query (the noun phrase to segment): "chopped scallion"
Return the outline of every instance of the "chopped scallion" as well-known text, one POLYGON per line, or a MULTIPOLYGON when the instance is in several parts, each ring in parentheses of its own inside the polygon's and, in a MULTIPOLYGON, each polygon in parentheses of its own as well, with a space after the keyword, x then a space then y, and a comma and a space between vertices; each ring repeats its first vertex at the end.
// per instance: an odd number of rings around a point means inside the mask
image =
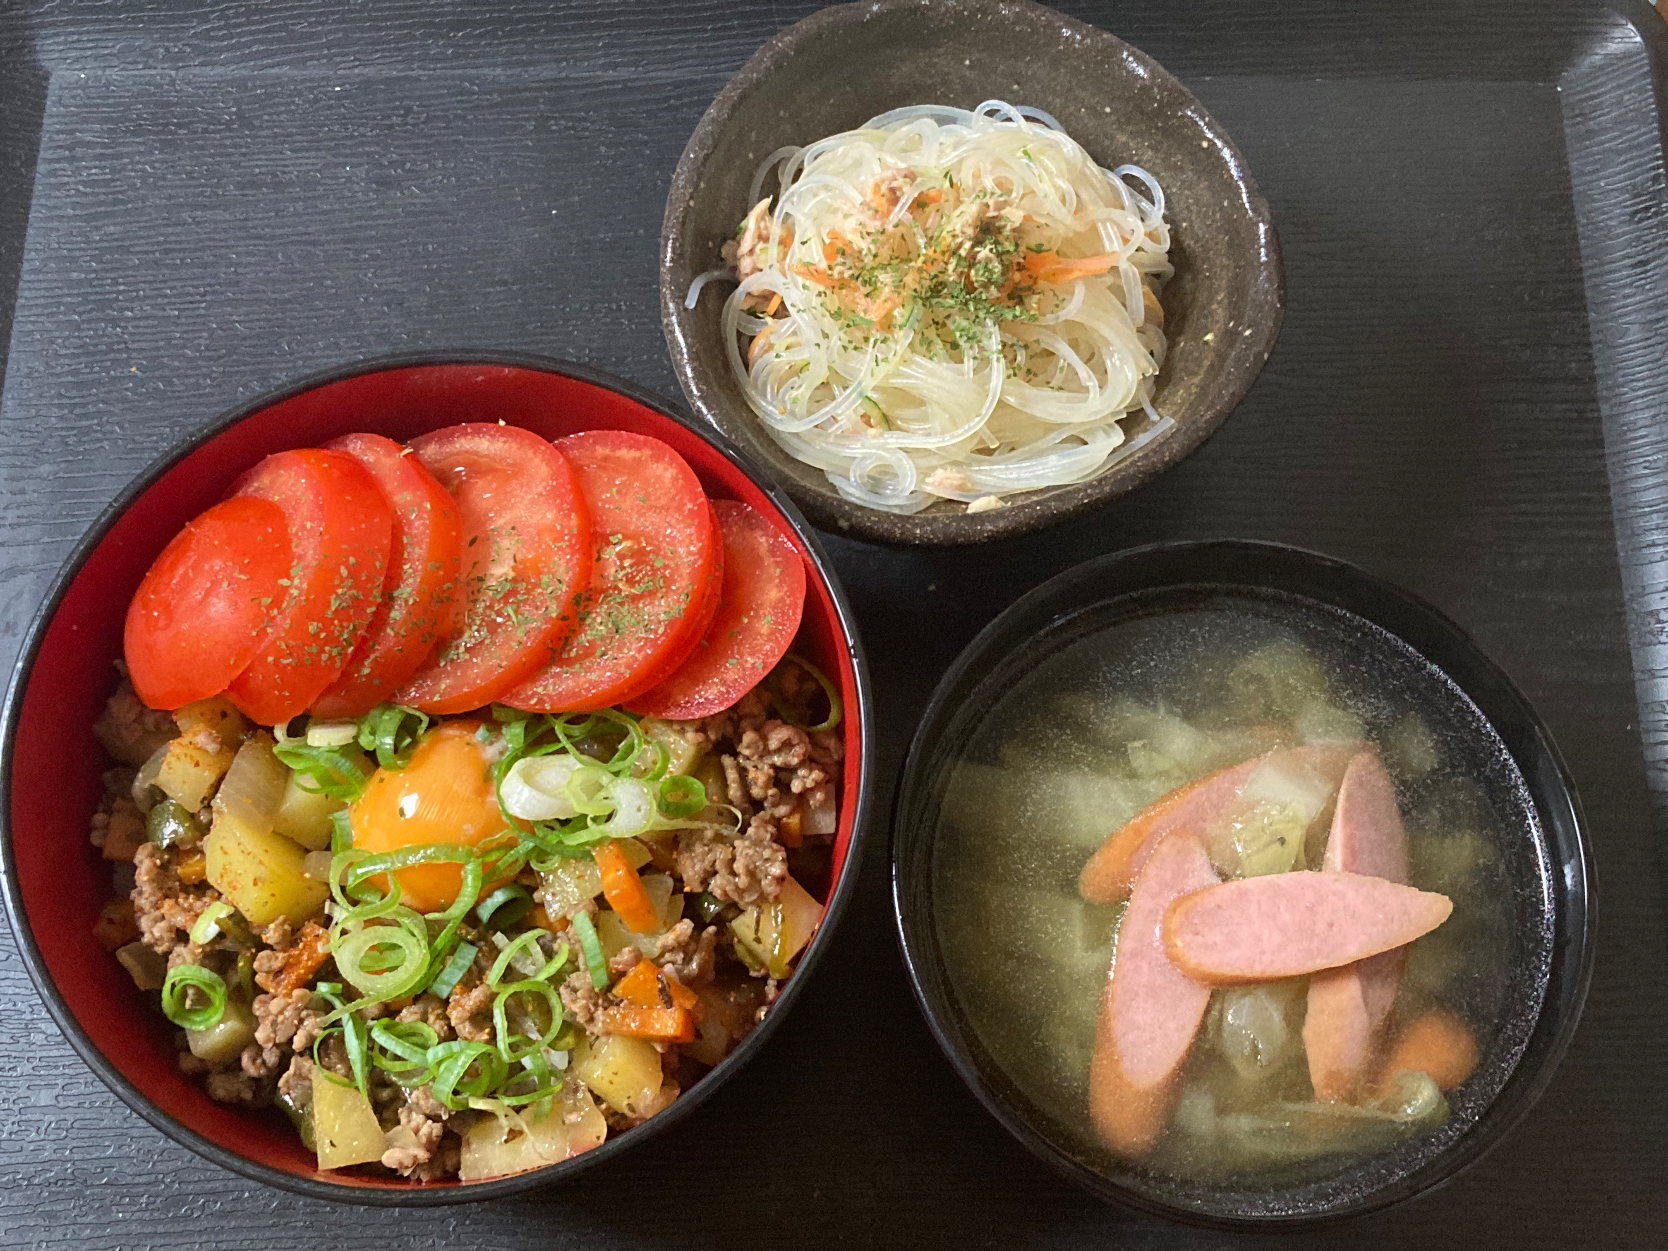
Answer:
POLYGON ((224 980, 212 970, 193 964, 180 964, 168 970, 161 992, 162 1009, 167 1018, 175 1024, 189 1030, 206 1030, 217 1024, 224 1013, 227 997, 227 989, 224 980), (206 999, 206 1003, 194 1007, 190 1006, 192 992, 206 999))

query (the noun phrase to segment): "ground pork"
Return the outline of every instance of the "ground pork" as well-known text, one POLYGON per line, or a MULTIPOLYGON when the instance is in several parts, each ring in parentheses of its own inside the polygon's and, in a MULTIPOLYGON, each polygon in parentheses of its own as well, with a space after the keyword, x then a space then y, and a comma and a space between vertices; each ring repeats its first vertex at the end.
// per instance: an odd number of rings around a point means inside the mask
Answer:
POLYGON ((403 1136, 382 1155, 381 1164, 405 1176, 428 1180, 455 1172, 455 1160, 446 1168, 442 1146, 446 1133, 446 1123, 451 1111, 433 1097, 430 1087, 421 1085, 405 1093, 405 1100, 398 1110, 398 1123, 410 1136, 403 1136))
POLYGON ((143 763, 161 746, 177 735, 177 728, 171 713, 146 707, 138 698, 130 681, 124 679, 108 702, 104 711, 94 724, 94 733, 103 747, 115 759, 135 768, 143 763))
POLYGON ((141 938, 149 946, 163 955, 174 950, 205 908, 219 898, 218 893, 205 883, 187 886, 179 880, 174 852, 147 842, 138 847, 134 858, 135 884, 131 894, 141 938))
POLYGON ((763 813, 753 817, 746 831, 732 840, 707 829, 690 831, 679 837, 678 870, 687 892, 706 891, 718 899, 745 908, 775 899, 788 873, 785 850, 777 840, 775 824, 763 813))
POLYGON ((597 1012, 609 1003, 609 996, 594 987, 587 972, 579 971, 568 976, 559 989, 566 1016, 581 1025, 590 1033, 595 1034, 599 1032, 596 1026, 597 1012))
POLYGON ((242 1069, 252 1077, 264 1078, 277 1071, 282 1064, 285 1051, 304 1052, 318 1036, 323 1014, 310 1008, 311 992, 303 987, 292 991, 257 995, 252 1004, 256 1023, 253 1042, 246 1047, 240 1059, 242 1069))
POLYGON ((434 1031, 439 1042, 452 1041, 455 1035, 447 1010, 447 1002, 436 996, 426 992, 397 1013, 396 1020, 401 1023, 423 1023, 434 1031))
POLYGON ((449 1021, 458 1038, 473 1041, 492 1041, 493 1029, 489 1015, 496 992, 484 979, 476 978, 474 985, 466 987, 463 981, 453 988, 448 1000, 446 1012, 449 1021))
POLYGON ((718 933, 717 926, 708 926, 695 938, 693 920, 685 918, 672 927, 662 938, 659 955, 661 966, 668 974, 686 986, 697 989, 711 982, 713 977, 718 933))

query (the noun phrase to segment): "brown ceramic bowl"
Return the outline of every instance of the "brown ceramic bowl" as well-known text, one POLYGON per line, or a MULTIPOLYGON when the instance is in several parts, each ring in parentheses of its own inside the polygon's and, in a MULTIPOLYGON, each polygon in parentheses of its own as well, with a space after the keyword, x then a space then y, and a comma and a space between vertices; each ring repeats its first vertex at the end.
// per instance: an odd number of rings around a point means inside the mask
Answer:
MULTIPOLYGON (((1204 440, 1246 393, 1273 347, 1283 312, 1283 273, 1279 245, 1267 207, 1233 143, 1190 92, 1150 58, 1110 34, 1026 0, 872 0, 823 9, 773 37, 741 68, 709 107, 691 138, 672 179, 662 233, 661 302, 664 329, 679 383, 696 411, 772 470, 813 522, 827 529, 887 543, 951 545, 1032 531, 1101 504, 1180 460, 1204 440), (784 144, 804 145, 902 105, 940 103, 971 109, 990 97, 1045 109, 1105 167, 1134 162, 1152 173, 1166 192, 1176 274, 1163 293, 1169 347, 1153 404, 1175 427, 1088 481, 1015 495, 1004 508, 968 516, 960 504, 939 503, 912 517, 890 514, 843 500, 820 472, 788 456, 751 412, 726 361, 718 321, 728 285, 713 283, 690 311, 684 301, 693 277, 719 263, 719 249, 748 211, 749 184, 763 157, 784 144)), ((1125 434, 1136 438, 1152 423, 1143 416, 1124 421, 1125 434)))

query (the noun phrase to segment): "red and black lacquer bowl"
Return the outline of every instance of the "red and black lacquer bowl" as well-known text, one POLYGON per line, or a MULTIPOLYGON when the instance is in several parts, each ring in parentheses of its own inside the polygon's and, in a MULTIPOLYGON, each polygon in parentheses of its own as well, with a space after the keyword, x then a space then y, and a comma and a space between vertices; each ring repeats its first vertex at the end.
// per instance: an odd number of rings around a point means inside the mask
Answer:
POLYGON ((0 843, 6 907, 24 959, 50 1014, 85 1061, 122 1100, 163 1132, 207 1158, 256 1180, 316 1197, 381 1205, 432 1205, 496 1197, 570 1176, 613 1157, 683 1117, 764 1046, 825 949, 852 890, 870 788, 872 716, 865 666, 845 599, 814 533, 785 495, 751 469, 722 437, 696 430, 668 404, 632 385, 577 365, 528 356, 472 353, 379 359, 346 366, 242 405, 153 465, 106 510, 66 563, 28 634, 4 704, 0 843), (711 496, 743 501, 770 518, 801 552, 807 569, 807 598, 797 647, 837 682, 845 705, 845 770, 827 909, 820 929, 766 1019, 727 1059, 658 1115, 583 1155, 533 1172, 473 1183, 427 1184, 322 1172, 283 1117, 217 1104, 177 1068, 172 1027, 92 934, 94 919, 110 892, 110 868, 86 837, 106 762, 90 729, 113 685, 126 606, 152 560, 187 520, 216 501, 240 474, 270 452, 315 445, 352 431, 372 431, 403 440, 456 422, 502 420, 552 438, 585 429, 620 429, 658 436, 684 455, 711 496))

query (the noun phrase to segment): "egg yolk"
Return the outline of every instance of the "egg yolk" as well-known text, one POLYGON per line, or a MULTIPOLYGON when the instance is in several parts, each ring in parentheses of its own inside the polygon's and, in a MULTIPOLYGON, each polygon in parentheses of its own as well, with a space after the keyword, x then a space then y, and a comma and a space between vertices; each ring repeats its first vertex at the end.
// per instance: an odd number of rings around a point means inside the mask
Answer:
MULTIPOLYGON (((458 844, 474 846, 507 828, 494 793, 488 762, 475 735, 479 722, 447 722, 425 736, 416 746, 405 769, 378 769, 369 779, 362 794, 349 809, 354 847, 377 853, 430 844, 458 844)), ((421 912, 442 911, 455 901, 462 884, 462 867, 454 863, 412 865, 394 872, 403 894, 400 902, 421 912)), ((482 894, 502 883, 483 884, 482 894)))

